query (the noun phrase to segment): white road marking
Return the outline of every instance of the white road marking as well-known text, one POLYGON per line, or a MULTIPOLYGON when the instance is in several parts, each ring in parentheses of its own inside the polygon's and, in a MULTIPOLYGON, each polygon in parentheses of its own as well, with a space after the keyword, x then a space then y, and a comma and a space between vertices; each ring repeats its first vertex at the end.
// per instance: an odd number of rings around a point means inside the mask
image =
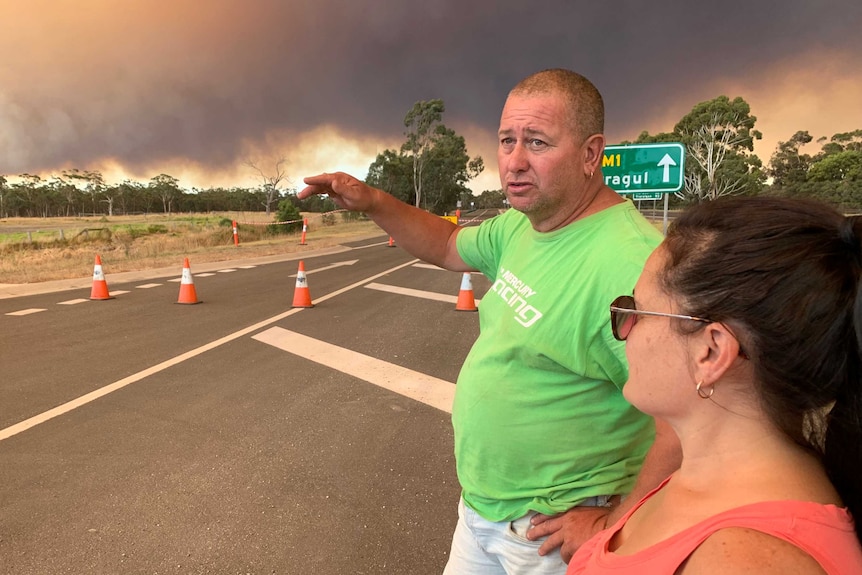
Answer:
POLYGON ((58 305, 73 305, 86 302, 90 300, 82 298, 78 298, 76 299, 68 300, 60 302, 58 302, 58 305))
POLYGON ((46 309, 36 308, 28 308, 30 309, 25 309, 14 312, 11 312, 4 314, 10 316, 23 316, 32 314, 40 312, 47 311, 46 309))
MULTIPOLYGON (((8 438, 49 420, 57 417, 147 377, 227 343, 261 329, 275 322, 310 308, 293 308, 287 311, 223 337, 207 344, 174 357, 151 367, 110 384, 4 429, 0 430, 0 441, 8 438)), ((361 286, 374 280, 415 263, 418 260, 411 260, 323 296, 315 300, 319 303, 361 286)))
MULTIPOLYGON (((317 272, 325 271, 331 269, 339 267, 352 265, 358 262, 360 260, 350 260, 348 261, 336 262, 330 265, 320 268, 315 269, 311 269, 305 272, 306 275, 317 272)), ((296 277, 297 274, 293 274, 287 277, 296 277)))
POLYGON ((216 272, 220 273, 229 273, 237 271, 237 269, 233 268, 229 268, 225 269, 221 269, 216 272))
POLYGON ((383 245, 388 245, 388 240, 382 242, 374 243, 361 246, 358 246, 350 248, 351 250, 355 250, 368 248, 383 245))
POLYGON ((131 293, 127 290, 119 290, 115 291, 111 290, 109 293, 112 297, 117 295, 121 295, 131 293))
POLYGON ((415 263, 413 267, 429 269, 444 271, 449 271, 436 265, 422 262, 416 264, 415 263))
POLYGON ((455 387, 453 383, 319 340, 278 327, 273 327, 251 337, 282 350, 357 378, 372 384, 446 412, 451 413, 455 387))
POLYGON ((144 284, 136 286, 137 289, 148 289, 156 287, 163 285, 159 283, 150 283, 148 284, 144 284))
MULTIPOLYGON (((451 271, 436 265, 423 262, 413 264, 413 267, 420 268, 436 270, 441 271, 451 271)), ((472 271, 471 274, 477 274, 481 272, 472 271)), ((452 272, 455 273, 462 273, 460 272, 452 272)))
MULTIPOLYGON (((458 297, 456 296, 402 287, 376 283, 368 283, 365 287, 371 289, 397 294, 426 299, 450 303, 457 304, 458 297)), ((477 306, 481 299, 474 299, 477 306)))

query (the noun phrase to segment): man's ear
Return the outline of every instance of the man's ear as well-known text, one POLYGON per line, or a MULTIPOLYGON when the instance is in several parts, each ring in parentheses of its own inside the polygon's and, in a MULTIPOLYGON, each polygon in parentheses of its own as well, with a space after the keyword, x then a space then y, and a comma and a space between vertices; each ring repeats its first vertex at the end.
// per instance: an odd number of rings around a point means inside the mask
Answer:
POLYGON ((584 152, 584 168, 586 176, 591 177, 592 174, 600 169, 605 143, 605 138, 603 134, 596 134, 591 136, 585 141, 583 146, 584 152))
POLYGON ((740 344, 734 335, 722 323, 713 323, 706 326, 698 336, 693 338, 692 343, 695 347, 694 355, 697 380, 709 385, 713 384, 721 378, 739 356, 740 344))

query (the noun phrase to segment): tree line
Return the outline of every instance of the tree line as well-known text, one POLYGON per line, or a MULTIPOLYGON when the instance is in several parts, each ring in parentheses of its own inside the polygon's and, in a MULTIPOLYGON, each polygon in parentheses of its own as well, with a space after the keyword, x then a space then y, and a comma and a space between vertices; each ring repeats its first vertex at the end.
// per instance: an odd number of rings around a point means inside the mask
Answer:
POLYGON ((11 183, 7 177, 0 175, 0 218, 19 217, 64 217, 98 215, 107 216, 148 213, 252 211, 272 211, 281 199, 289 199, 302 211, 321 212, 334 210, 336 206, 327 198, 314 197, 303 201, 296 200, 294 190, 276 188, 270 183, 264 183, 259 187, 219 187, 187 190, 181 187, 177 178, 166 174, 159 174, 146 183, 127 180, 118 184, 106 184, 100 171, 84 171, 74 169, 62 171, 62 175, 45 178, 30 174, 21 174, 17 182, 11 183))
POLYGON ((857 209, 862 208, 862 130, 836 134, 827 140, 824 136, 816 141, 821 147, 817 154, 804 153, 800 148, 814 140, 808 131, 798 131, 788 141, 780 143, 771 158, 769 174, 772 178, 771 192, 792 197, 797 196, 816 197, 831 204, 847 208, 857 209))
MULTIPOLYGON (((699 103, 668 132, 653 134, 643 131, 633 143, 682 142, 686 149, 684 188, 672 196, 672 205, 681 206, 724 196, 766 194, 814 197, 848 211, 862 209, 862 129, 818 138, 819 151, 802 150, 815 140, 807 131, 799 131, 788 140, 779 143, 766 166, 753 152, 754 141, 762 138, 748 103, 740 97, 732 99, 724 95, 699 103)), ((329 198, 315 196, 301 201, 296 198, 296 190, 285 187, 284 156, 268 171, 252 161, 245 162, 260 176, 261 186, 184 190, 171 175, 159 174, 146 183, 130 181, 108 185, 99 171, 68 170, 45 179, 36 175, 22 174, 14 184, 0 174, 0 217, 44 217, 95 214, 111 216, 116 214, 226 211, 277 211, 281 214, 297 211, 324 212, 337 208, 329 198)), ((400 149, 388 149, 378 154, 369 167, 365 181, 406 202, 440 215, 457 209, 502 208, 507 204, 502 190, 486 190, 476 196, 466 185, 485 169, 481 156, 469 157, 464 138, 442 123, 445 106, 441 99, 417 102, 404 118, 405 140, 400 149)))
POLYGON ((821 150, 810 155, 801 149, 815 139, 806 131, 799 131, 787 141, 779 142, 766 167, 753 152, 754 141, 763 137, 755 127, 756 119, 746 101, 739 97, 732 99, 722 95, 712 100, 699 103, 675 125, 673 131, 651 135, 643 131, 634 143, 682 142, 686 149, 684 188, 674 195, 675 204, 682 205, 711 200, 728 195, 755 195, 759 194, 812 197, 846 210, 862 210, 862 129, 816 139, 821 150))

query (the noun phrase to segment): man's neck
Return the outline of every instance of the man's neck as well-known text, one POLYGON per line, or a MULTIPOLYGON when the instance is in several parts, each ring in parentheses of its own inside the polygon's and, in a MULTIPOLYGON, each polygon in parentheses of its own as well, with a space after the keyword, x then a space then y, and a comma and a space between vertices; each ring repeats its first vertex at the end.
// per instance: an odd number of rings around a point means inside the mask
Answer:
POLYGON ((600 212, 604 210, 624 202, 625 200, 618 194, 604 184, 600 184, 600 186, 589 196, 586 202, 578 205, 564 218, 558 222, 546 220, 538 223, 531 221, 532 226, 537 232, 546 233, 558 230, 570 224, 600 212))

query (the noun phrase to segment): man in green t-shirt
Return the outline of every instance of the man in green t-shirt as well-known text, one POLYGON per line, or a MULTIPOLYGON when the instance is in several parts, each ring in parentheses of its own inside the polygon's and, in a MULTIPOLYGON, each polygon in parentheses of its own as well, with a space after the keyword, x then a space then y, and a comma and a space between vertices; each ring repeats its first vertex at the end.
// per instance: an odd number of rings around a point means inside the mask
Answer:
POLYGON ((299 198, 325 192, 342 208, 364 212, 414 256, 453 271, 481 271, 494 282, 480 305, 480 333, 459 374, 453 407, 456 465, 462 489, 458 521, 446 573, 562 574, 573 551, 596 532, 611 523, 679 466, 679 441, 669 427, 634 410, 622 397, 621 389, 627 378, 624 345, 614 339, 609 326, 608 304, 621 293, 630 293, 650 252, 661 242, 661 236, 629 203, 604 184, 601 171, 604 113, 601 95, 587 79, 566 69, 545 70, 523 80, 509 94, 500 119, 498 157, 501 184, 512 209, 475 227, 464 228, 409 205, 344 173, 307 177, 299 198))

